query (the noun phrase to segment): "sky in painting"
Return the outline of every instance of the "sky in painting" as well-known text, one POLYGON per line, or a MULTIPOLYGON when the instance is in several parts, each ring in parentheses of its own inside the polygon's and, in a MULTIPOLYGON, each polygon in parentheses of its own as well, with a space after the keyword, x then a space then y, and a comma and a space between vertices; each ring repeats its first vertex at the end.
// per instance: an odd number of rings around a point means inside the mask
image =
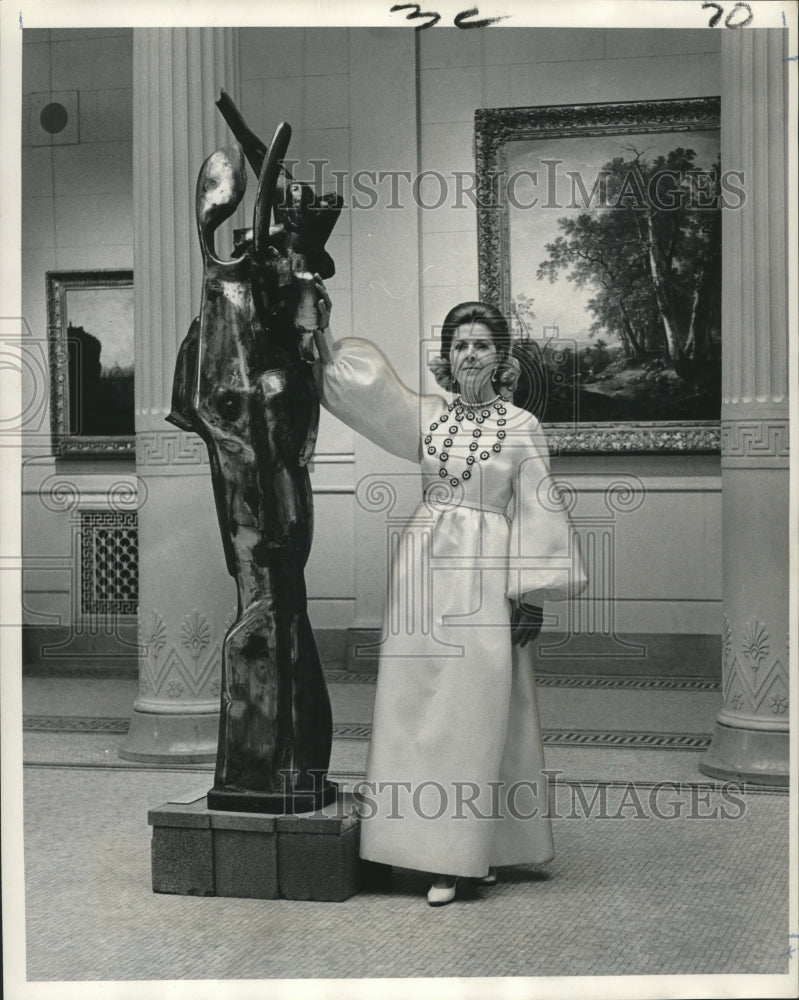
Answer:
POLYGON ((68 322, 74 326, 80 326, 100 340, 102 346, 100 359, 103 370, 108 370, 116 366, 123 368, 132 368, 134 364, 133 317, 133 288, 129 287, 91 288, 69 289, 67 293, 68 322))

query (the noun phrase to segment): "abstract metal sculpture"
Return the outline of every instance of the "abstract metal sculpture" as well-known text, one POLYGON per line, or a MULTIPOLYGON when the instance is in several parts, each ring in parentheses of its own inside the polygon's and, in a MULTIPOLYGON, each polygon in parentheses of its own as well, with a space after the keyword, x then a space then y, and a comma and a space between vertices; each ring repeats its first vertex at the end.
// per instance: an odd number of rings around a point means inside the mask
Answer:
POLYGON ((343 205, 340 195, 317 196, 310 187, 287 178, 282 166, 291 136, 290 125, 281 122, 268 149, 249 129, 224 91, 217 105, 239 142, 213 153, 201 167, 197 185, 196 213, 204 270, 201 311, 181 346, 174 376, 171 422, 202 437, 208 448, 216 506, 229 574, 235 577, 238 595, 237 617, 224 639, 220 732, 214 787, 208 793, 208 808, 273 813, 310 811, 335 800, 336 788, 326 777, 332 742, 332 719, 328 694, 307 612, 304 570, 312 541, 313 511, 308 465, 317 435, 319 407, 311 365, 311 331, 316 325, 316 294, 313 273, 329 278, 336 270, 324 247, 343 205), (214 233, 241 203, 246 185, 245 154, 258 179, 252 230, 237 231, 232 259, 220 260, 215 250, 214 233))

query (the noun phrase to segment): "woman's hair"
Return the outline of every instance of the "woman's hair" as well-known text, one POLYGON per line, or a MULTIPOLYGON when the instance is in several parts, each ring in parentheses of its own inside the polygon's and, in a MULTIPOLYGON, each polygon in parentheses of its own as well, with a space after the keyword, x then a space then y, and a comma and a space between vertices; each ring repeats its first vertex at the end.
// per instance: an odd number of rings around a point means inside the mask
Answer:
POLYGON ((465 324, 480 323, 487 327, 491 334, 492 342, 498 354, 498 361, 492 382, 498 391, 503 388, 513 390, 519 377, 519 366, 511 352, 511 339, 507 321, 501 312, 492 305, 477 301, 469 301, 460 304, 451 309, 445 318, 441 332, 441 352, 428 363, 438 384, 447 391, 457 391, 457 385, 453 379, 450 361, 450 351, 456 329, 465 324))

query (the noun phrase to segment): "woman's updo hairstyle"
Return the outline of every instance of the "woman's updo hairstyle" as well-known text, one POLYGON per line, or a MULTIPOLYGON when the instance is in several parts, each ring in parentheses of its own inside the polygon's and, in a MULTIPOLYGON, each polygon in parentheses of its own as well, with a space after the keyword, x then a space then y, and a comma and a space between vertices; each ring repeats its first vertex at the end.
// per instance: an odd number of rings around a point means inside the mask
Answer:
POLYGON ((498 361, 492 382, 496 391, 504 389, 513 391, 519 376, 519 365, 511 354, 511 337, 507 321, 501 312, 492 305, 477 301, 468 301, 457 305, 450 310, 444 320, 441 332, 441 354, 430 361, 429 366, 438 384, 448 392, 458 391, 458 387, 453 379, 450 361, 450 351, 455 332, 460 326, 479 323, 487 327, 491 333, 492 341, 498 355, 498 361))

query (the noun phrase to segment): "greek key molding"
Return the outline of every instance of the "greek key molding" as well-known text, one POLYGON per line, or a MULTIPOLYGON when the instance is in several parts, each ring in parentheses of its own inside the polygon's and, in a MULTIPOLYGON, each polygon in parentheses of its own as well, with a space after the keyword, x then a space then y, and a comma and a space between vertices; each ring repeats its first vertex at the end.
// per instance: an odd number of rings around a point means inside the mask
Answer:
MULTIPOLYGON (((720 449, 720 430, 718 424, 702 422, 586 423, 575 426, 553 423, 542 425, 551 455, 564 454, 616 452, 637 453, 718 453, 720 449)), ((204 442, 194 433, 176 430, 138 432, 136 436, 136 467, 147 475, 207 475, 210 467, 204 442)), ((312 464, 352 464, 354 458, 318 455, 313 457, 312 464)))
POLYGON ((787 466, 789 457, 789 427, 787 419, 765 418, 761 419, 724 419, 721 423, 721 447, 722 461, 726 464, 734 465, 740 462, 747 465, 757 464, 787 466))
POLYGON ((136 466, 150 476, 159 475, 177 475, 182 474, 207 475, 211 469, 205 444, 198 435, 178 429, 139 431, 136 436, 136 466))
MULTIPOLYGON (((136 467, 140 473, 139 486, 144 485, 141 476, 151 476, 210 475, 210 464, 206 445, 197 434, 176 429, 154 429, 138 431, 136 435, 136 467)), ((322 453, 314 456, 309 464, 309 472, 313 473, 318 466, 354 465, 354 453, 322 453)), ((353 493, 352 485, 314 485, 314 493, 353 493)))

